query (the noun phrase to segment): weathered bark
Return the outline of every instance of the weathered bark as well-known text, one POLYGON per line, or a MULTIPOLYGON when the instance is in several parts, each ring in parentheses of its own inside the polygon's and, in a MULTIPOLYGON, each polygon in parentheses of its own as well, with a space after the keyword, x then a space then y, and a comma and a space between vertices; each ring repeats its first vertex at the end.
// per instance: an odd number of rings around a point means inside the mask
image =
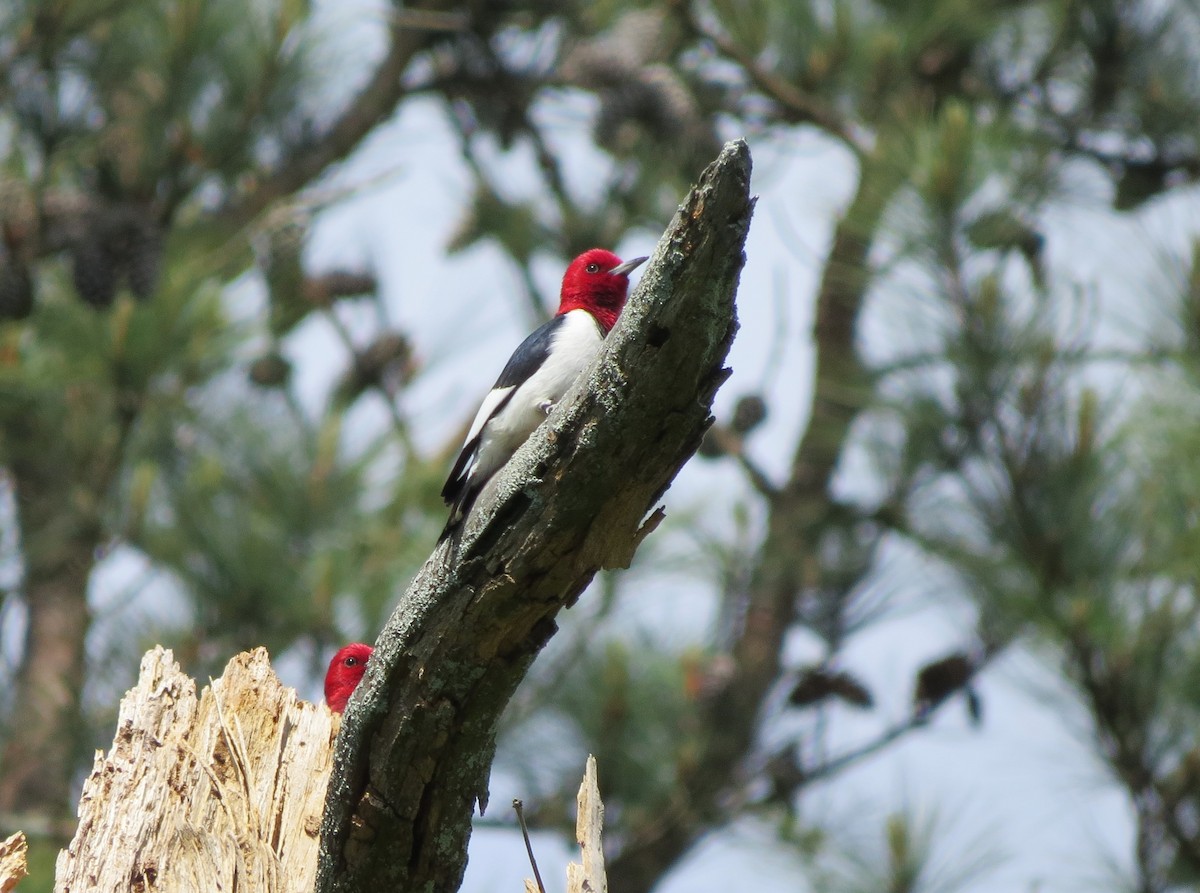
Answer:
POLYGON ((143 658, 138 684, 123 699, 112 749, 106 756, 98 755, 82 794, 77 835, 57 861, 55 891, 123 892, 149 889, 187 893, 200 890, 238 890, 250 893, 308 893, 315 877, 319 825, 337 721, 327 708, 301 701, 275 677, 264 649, 235 656, 220 677, 197 698, 195 682, 180 670, 170 652, 157 647, 143 658))
POLYGON ((728 144, 674 217, 597 362, 486 490, 460 536, 440 545, 407 591, 380 637, 365 679, 349 706, 337 749, 322 831, 322 852, 317 889, 324 892, 385 889, 453 891, 462 879, 474 803, 485 809, 498 718, 534 658, 556 630, 554 616, 575 601, 599 568, 625 566, 656 519, 642 520, 701 441, 716 390, 728 374, 723 364, 736 327, 733 300, 753 203, 749 196, 750 156, 744 142, 728 144))

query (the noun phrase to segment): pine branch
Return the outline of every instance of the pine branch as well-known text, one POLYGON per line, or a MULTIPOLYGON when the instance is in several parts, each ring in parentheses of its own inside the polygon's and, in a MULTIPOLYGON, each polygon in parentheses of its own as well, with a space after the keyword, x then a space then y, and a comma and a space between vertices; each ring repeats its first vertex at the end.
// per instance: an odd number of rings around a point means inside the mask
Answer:
POLYGON ((278 200, 291 195, 309 184, 330 166, 348 156, 383 118, 392 112, 408 92, 403 80, 403 74, 414 57, 437 40, 444 39, 446 17, 455 5, 449 0, 430 0, 419 6, 409 6, 391 19, 389 48, 363 87, 332 125, 314 143, 306 144, 272 171, 266 172, 249 191, 238 196, 221 211, 221 216, 235 225, 244 225, 278 200), (440 27, 430 28, 427 19, 443 23, 440 27))
POLYGON ((641 522, 701 440, 716 390, 728 374, 723 363, 736 328, 733 300, 753 203, 749 196, 750 155, 744 142, 728 144, 675 215, 598 361, 483 494, 460 535, 439 546, 402 599, 379 640, 364 683, 351 701, 338 743, 322 831, 322 852, 317 889, 323 893, 377 889, 456 890, 462 876, 474 802, 484 809, 499 716, 533 660, 555 631, 554 616, 576 600, 599 568, 627 565, 646 530, 641 522))
POLYGON ((682 22, 696 37, 711 42, 717 51, 742 69, 757 89, 774 102, 780 110, 782 119, 793 124, 811 124, 837 139, 857 155, 861 147, 852 135, 850 124, 819 99, 803 92, 785 79, 759 64, 757 59, 729 36, 717 29, 707 29, 690 3, 682 3, 679 8, 682 22))
POLYGON ((313 305, 326 306, 338 299, 374 293, 378 287, 377 279, 373 274, 341 270, 335 270, 321 275, 306 277, 303 286, 303 297, 313 305))

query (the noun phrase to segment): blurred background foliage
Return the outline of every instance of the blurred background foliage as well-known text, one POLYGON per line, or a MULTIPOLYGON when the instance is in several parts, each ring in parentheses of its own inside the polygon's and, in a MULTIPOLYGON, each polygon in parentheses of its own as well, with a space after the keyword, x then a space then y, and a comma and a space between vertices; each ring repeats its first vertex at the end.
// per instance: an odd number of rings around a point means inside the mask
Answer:
POLYGON ((22 827, 38 836, 32 890, 49 889, 49 856, 72 831, 73 793, 93 749, 109 741, 117 700, 150 643, 170 645, 194 677, 216 675, 232 653, 258 644, 299 660, 315 680, 336 643, 373 637, 445 519, 436 494, 461 430, 433 447, 415 431, 405 398, 441 360, 401 328, 375 271, 354 260, 315 270, 309 259, 312 224, 346 197, 330 185, 335 168, 411 102, 433 101, 472 184, 445 252, 490 246, 516 275, 511 311, 535 321, 551 306, 534 268, 662 228, 684 191, 728 136, 775 148, 812 133, 847 157, 857 176, 846 208, 831 215, 813 289, 780 286, 780 304, 812 309, 812 391, 775 381, 749 391, 712 428, 698 461, 737 480, 734 502, 677 504, 632 573, 600 579, 512 703, 497 764, 521 782, 534 823, 566 834, 581 754, 595 751, 611 820, 610 883, 626 893, 652 889, 710 834, 753 821, 794 857, 806 883, 824 890, 932 891, 967 887, 991 861, 987 852, 935 859, 939 822, 897 811, 850 848, 805 801, 812 790, 926 728, 937 711, 955 702, 988 734, 977 678, 1014 648, 1035 655, 1067 684, 1098 761, 1127 798, 1134 829, 1129 886, 1148 893, 1195 886, 1200 875, 1200 649, 1196 582, 1200 481, 1200 249, 1160 245, 1164 282, 1122 283, 1125 318, 1149 320, 1113 333, 1093 294, 1051 266, 1053 210, 1092 202, 1096 213, 1134 214, 1194 194, 1200 167, 1200 19, 1194 3, 1055 0, 742 0, 361 4, 383 46, 356 59, 321 27, 322 8, 300 0, 11 0, 0 9, 0 516, 0 832, 22 827), (913 574, 933 569, 976 628, 894 686, 912 706, 889 720, 849 650, 887 614, 913 574), (669 578, 713 621, 684 645, 636 619, 657 578, 669 578), (567 173, 571 149, 541 110, 552 99, 579 111, 598 163, 581 184, 567 173), (316 319, 345 366, 319 399, 296 385, 313 343, 297 334, 316 319), (788 398, 807 423, 791 443, 763 443, 764 424, 788 398), (112 555, 143 569, 117 591, 97 581, 112 555), (837 731, 850 715, 868 718, 866 743, 842 750, 837 731), (782 474, 763 454, 791 456, 782 474))

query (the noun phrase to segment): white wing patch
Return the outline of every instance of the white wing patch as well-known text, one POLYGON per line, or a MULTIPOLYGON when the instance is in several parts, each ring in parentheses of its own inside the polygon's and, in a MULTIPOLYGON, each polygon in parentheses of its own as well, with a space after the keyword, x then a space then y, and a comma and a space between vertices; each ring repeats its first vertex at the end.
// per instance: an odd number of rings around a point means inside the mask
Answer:
POLYGON ((513 390, 512 386, 504 388, 496 389, 489 392, 483 401, 465 439, 464 444, 469 443, 479 435, 483 427, 491 418, 497 407, 507 396, 513 390))
POLYGON ((502 401, 509 390, 493 392, 484 403, 471 432, 482 434, 470 477, 483 480, 499 469, 545 418, 595 356, 603 342, 603 336, 594 318, 584 310, 574 310, 567 313, 555 336, 549 355, 541 367, 519 386, 506 405, 489 417, 484 415, 485 407, 490 411, 502 401), (480 425, 480 417, 486 418, 480 425))

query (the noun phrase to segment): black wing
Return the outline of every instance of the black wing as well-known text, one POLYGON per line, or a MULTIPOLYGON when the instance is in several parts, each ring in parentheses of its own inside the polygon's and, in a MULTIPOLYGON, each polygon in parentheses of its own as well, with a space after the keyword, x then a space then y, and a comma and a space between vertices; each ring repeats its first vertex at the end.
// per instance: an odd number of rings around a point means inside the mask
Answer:
POLYGON ((489 407, 486 418, 475 418, 470 432, 442 489, 441 496, 446 504, 455 506, 451 519, 464 514, 469 507, 468 489, 478 491, 479 484, 471 487, 468 472, 480 443, 483 431, 488 421, 505 407, 522 384, 530 378, 544 363, 550 352, 555 335, 563 320, 563 316, 555 316, 539 327, 522 342, 510 357, 492 388, 492 392, 509 389, 502 399, 489 407))
POLYGON ((565 316, 555 316, 539 327, 522 342, 511 356, 494 385, 494 389, 509 387, 518 387, 531 377, 544 363, 550 352, 554 337, 564 320, 565 316))

